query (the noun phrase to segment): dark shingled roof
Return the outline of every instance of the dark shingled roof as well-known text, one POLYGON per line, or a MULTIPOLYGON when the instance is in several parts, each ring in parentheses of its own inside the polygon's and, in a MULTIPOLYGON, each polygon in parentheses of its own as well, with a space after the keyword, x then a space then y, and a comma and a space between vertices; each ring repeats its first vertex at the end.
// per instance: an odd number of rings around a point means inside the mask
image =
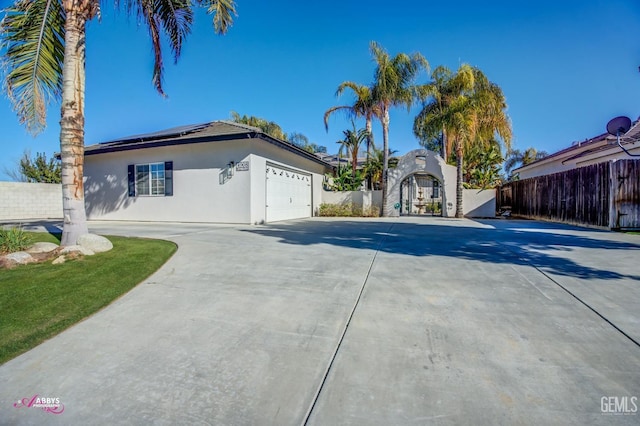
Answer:
POLYGON ((258 128, 237 123, 220 120, 206 123, 181 126, 155 132, 130 136, 124 138, 92 145, 85 147, 85 155, 93 155, 105 153, 174 145, 233 140, 249 138, 254 138, 262 140, 294 153, 327 167, 331 167, 331 165, 314 155, 288 142, 277 139, 264 133, 258 128))

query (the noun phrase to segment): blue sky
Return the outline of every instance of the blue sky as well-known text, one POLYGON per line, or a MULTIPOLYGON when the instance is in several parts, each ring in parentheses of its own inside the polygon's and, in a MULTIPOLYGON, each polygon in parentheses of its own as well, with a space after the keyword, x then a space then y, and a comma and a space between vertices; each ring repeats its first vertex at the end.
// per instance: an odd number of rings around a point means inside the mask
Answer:
MULTIPOLYGON (((86 145, 180 125, 230 118, 230 111, 254 115, 277 122, 287 132, 300 132, 334 152, 348 121, 337 116, 331 120, 329 132, 325 131, 322 116, 327 108, 352 101, 347 95, 337 100, 334 95, 337 86, 345 79, 368 85, 372 80, 374 67, 368 48, 371 39, 381 43, 391 54, 421 52, 433 66, 444 65, 454 69, 464 62, 478 67, 505 92, 513 125, 515 149, 531 147, 553 152, 604 132, 608 119, 624 114, 635 120, 640 114, 640 4, 637 0, 485 1, 430 2, 422 0, 396 1, 324 1, 320 2, 237 0, 238 17, 227 36, 216 36, 205 13, 199 13, 177 66, 166 56, 165 90, 169 98, 159 97, 151 83, 152 53, 146 30, 132 19, 105 6, 101 22, 90 22, 87 32, 86 145)), ((3 170, 14 167, 25 149, 50 155, 59 149, 59 104, 50 105, 47 130, 36 138, 25 133, 4 95, 0 99, 0 180, 10 180, 3 170)), ((409 113, 401 108, 391 112, 390 147, 403 153, 420 146, 412 133, 412 121, 419 110, 416 106, 409 113)), ((378 124, 373 127, 377 142, 383 141, 378 124)), ((428 75, 422 75, 418 82, 428 82, 428 75)))

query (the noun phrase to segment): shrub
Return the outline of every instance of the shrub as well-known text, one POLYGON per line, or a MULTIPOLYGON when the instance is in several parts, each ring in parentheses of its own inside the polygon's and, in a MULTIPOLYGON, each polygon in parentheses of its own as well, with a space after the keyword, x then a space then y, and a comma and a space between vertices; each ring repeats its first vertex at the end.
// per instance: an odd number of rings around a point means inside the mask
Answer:
POLYGON ((341 204, 334 204, 324 203, 320 205, 319 212, 319 216, 330 217, 380 217, 380 211, 379 207, 371 206, 368 208, 360 209, 351 203, 341 204))
POLYGON ((319 210, 319 216, 332 217, 350 217, 354 216, 354 209, 352 203, 342 204, 344 205, 338 204, 321 203, 319 210))
POLYGON ((32 239, 22 228, 16 227, 8 229, 0 229, 0 254, 8 253, 25 250, 27 248, 32 244, 32 239))
POLYGON ((363 208, 362 215, 364 217, 380 217, 380 208, 376 206, 371 206, 368 208, 363 208))
POLYGON ((328 174, 324 178, 325 189, 333 191, 356 191, 360 190, 365 178, 364 174, 358 169, 355 176, 352 175, 352 170, 349 168, 344 168, 338 172, 338 173, 335 177, 328 174))

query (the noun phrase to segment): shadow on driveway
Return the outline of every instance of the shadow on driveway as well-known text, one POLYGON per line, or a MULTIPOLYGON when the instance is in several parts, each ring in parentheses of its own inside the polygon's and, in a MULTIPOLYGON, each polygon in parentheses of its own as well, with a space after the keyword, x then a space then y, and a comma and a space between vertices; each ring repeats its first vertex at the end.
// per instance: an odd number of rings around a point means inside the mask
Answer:
POLYGON ((582 235, 579 228, 545 223, 525 222, 526 229, 520 226, 522 222, 485 221, 479 222, 428 218, 421 222, 415 219, 411 222, 379 220, 367 221, 352 220, 336 221, 323 221, 319 220, 270 224, 259 228, 245 229, 244 231, 264 236, 277 238, 284 244, 304 245, 324 244, 361 249, 374 250, 394 254, 412 256, 441 256, 499 264, 535 266, 548 272, 583 279, 625 279, 640 280, 640 275, 633 275, 579 263, 562 255, 563 252, 571 252, 578 249, 621 250, 630 255, 629 251, 640 254, 640 244, 604 239, 612 233, 602 232, 603 240, 582 235), (535 229, 536 223, 543 229, 535 229))

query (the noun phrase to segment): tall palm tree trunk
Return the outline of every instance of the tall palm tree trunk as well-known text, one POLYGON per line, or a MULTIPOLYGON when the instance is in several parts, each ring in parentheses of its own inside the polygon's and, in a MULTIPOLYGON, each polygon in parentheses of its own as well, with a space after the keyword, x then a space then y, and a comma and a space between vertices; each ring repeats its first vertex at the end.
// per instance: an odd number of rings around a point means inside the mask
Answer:
MULTIPOLYGON (((365 123, 365 128, 367 132, 367 141, 366 162, 369 163, 371 155, 371 150, 373 143, 372 120, 371 115, 367 115, 365 123)), ((367 189, 372 190, 373 188, 373 184, 371 176, 367 176, 367 189)))
POLYGON ((382 184, 382 216, 385 217, 389 216, 390 212, 388 211, 387 204, 388 190, 387 186, 388 176, 388 159, 389 155, 388 138, 388 132, 390 119, 389 116, 389 111, 385 108, 382 122, 383 138, 383 169, 381 182, 382 184))
POLYGON ((353 151, 352 149, 352 176, 354 183, 355 181, 357 170, 357 156, 358 152, 354 149, 353 151))
POLYGON ((461 142, 458 141, 456 144, 457 169, 456 190, 456 207, 455 218, 463 218, 463 151, 461 142))
POLYGON ((448 160, 447 156, 448 156, 447 142, 447 138, 446 129, 443 128, 442 133, 442 141, 441 154, 446 164, 448 160))
POLYGON ((365 128, 368 134, 367 137, 367 151, 366 156, 368 161, 371 155, 371 150, 374 144, 372 126, 372 116, 367 116, 365 124, 365 128))
POLYGON ((66 14, 65 29, 65 50, 63 70, 63 80, 60 127, 60 140, 62 171, 62 187, 64 224, 61 245, 74 245, 80 235, 88 233, 84 200, 83 174, 84 156, 84 103, 85 81, 85 33, 87 17, 91 15, 89 2, 85 0, 65 0, 64 5, 66 14))

